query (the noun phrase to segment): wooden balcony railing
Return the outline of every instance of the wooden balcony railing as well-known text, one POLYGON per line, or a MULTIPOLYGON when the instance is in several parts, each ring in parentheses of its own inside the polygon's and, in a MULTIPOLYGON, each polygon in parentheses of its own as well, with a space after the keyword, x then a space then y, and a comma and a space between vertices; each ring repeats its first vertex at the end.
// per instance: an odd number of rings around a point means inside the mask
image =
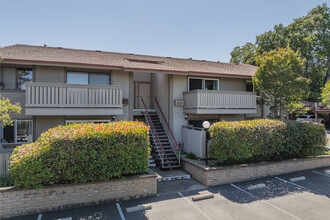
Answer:
POLYGON ((89 107, 112 108, 122 108, 122 91, 120 86, 112 85, 78 85, 74 84, 52 83, 43 83, 36 82, 32 83, 26 83, 26 100, 25 107, 46 107, 55 108, 59 107, 62 108, 69 107, 67 108, 78 107, 85 108, 89 107))
POLYGON ((183 93, 184 101, 184 109, 209 109, 213 110, 230 109, 239 109, 256 110, 257 106, 256 105, 256 94, 252 92, 236 91, 228 91, 200 90, 192 90, 194 91, 185 92, 183 93))

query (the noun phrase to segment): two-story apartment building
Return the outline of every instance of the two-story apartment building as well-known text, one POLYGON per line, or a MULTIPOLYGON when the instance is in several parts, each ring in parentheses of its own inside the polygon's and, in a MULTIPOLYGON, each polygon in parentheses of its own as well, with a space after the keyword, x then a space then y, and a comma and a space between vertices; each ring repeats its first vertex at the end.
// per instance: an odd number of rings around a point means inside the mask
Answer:
POLYGON ((251 80, 256 70, 255 66, 198 60, 110 52, 72 49, 57 47, 21 45, 13 45, 0 48, 1 65, 0 70, 0 94, 14 102, 19 102, 22 108, 22 114, 13 116, 16 120, 14 126, 10 127, 0 128, 0 138, 3 146, 12 146, 36 140, 42 132, 52 127, 69 123, 87 121, 100 122, 141 119, 145 117, 146 108, 152 113, 157 106, 156 98, 163 114, 177 142, 181 143, 181 127, 189 125, 200 126, 203 120, 215 121, 222 120, 241 120, 263 116, 260 110, 257 106, 256 99, 251 80))

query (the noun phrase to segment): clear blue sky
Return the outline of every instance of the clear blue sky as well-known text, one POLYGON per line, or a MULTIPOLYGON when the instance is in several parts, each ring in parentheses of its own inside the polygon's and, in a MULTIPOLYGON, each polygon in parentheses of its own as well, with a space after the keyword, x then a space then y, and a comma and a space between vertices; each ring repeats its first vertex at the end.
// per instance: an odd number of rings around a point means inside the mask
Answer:
POLYGON ((228 0, 134 0, 129 1, 123 0, 71 0, 0 0, 0 47, 19 43, 24 44, 58 46, 74 48, 110 51, 175 57, 201 59, 229 62, 232 49, 236 46, 255 41, 255 36, 272 29, 274 25, 281 23, 287 25, 294 19, 305 15, 310 9, 327 1, 323 0, 228 0))

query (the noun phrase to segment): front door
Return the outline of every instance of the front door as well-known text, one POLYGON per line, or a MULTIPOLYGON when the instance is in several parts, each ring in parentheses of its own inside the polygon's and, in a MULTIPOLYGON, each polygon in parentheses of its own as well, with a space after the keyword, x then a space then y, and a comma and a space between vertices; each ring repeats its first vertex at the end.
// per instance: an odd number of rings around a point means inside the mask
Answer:
MULTIPOLYGON (((147 108, 150 109, 150 84, 148 83, 138 83, 139 95, 139 96, 143 98, 144 101, 147 108)), ((139 109, 144 109, 144 106, 140 99, 139 105, 139 109)))

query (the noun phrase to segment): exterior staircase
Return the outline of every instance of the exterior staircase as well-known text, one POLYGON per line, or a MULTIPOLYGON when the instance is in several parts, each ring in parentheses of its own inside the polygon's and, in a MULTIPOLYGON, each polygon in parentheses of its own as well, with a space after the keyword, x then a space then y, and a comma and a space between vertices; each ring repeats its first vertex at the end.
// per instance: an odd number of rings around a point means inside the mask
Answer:
MULTIPOLYGON (((156 132, 157 133, 156 137, 152 137, 152 132, 150 132, 151 138, 150 136, 152 146, 152 150, 151 154, 155 161, 157 165, 164 169, 169 169, 181 167, 180 162, 172 146, 168 136, 156 112, 149 112, 150 116, 156 132), (159 141, 159 143, 157 137, 158 135, 159 141)), ((148 126, 152 127, 149 123, 148 126)))
POLYGON ((152 146, 151 155, 150 159, 154 162, 162 169, 168 169, 172 170, 173 168, 177 168, 181 167, 180 160, 180 149, 171 130, 161 109, 158 103, 157 99, 155 99, 156 107, 156 111, 154 110, 152 111, 147 109, 143 99, 141 96, 141 100, 146 110, 143 113, 147 124, 149 125, 150 129, 149 133, 150 137, 150 142, 152 146))

